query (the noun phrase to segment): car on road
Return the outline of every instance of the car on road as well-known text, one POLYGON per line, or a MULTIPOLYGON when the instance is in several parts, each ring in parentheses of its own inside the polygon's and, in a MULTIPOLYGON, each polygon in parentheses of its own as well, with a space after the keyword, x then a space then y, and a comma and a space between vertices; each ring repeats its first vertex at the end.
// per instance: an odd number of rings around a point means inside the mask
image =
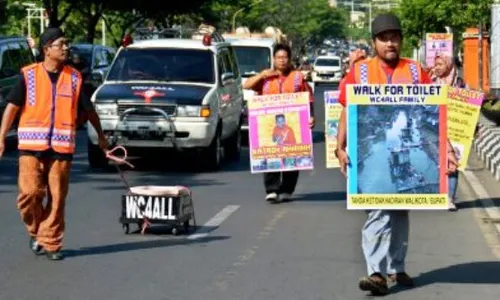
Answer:
POLYGON ((342 68, 341 57, 337 56, 318 56, 314 62, 313 67, 312 77, 312 81, 316 84, 321 83, 339 83, 342 77, 342 68))
MULTIPOLYGON (((233 37, 227 39, 231 44, 236 54, 241 74, 243 84, 249 78, 257 74, 266 69, 272 68, 273 64, 273 57, 272 53, 277 40, 273 38, 263 38, 265 37, 253 38, 250 37, 246 38, 233 37)), ((256 94, 253 90, 243 89, 244 95, 242 131, 248 132, 248 118, 247 103, 250 98, 256 94)))
MULTIPOLYGON (((163 38, 138 41, 120 48, 105 80, 92 96, 92 101, 100 117, 104 133, 108 136, 111 144, 124 146, 132 155, 146 156, 149 152, 157 149, 164 150, 175 150, 194 154, 206 168, 215 169, 220 167, 226 154, 238 158, 241 148, 241 131, 243 94, 241 77, 234 49, 220 34, 212 33, 201 36, 194 34, 192 38, 163 38)), ((101 167, 107 165, 107 160, 98 146, 97 135, 92 126, 87 126, 88 134, 88 158, 91 167, 101 167)))
MULTIPOLYGON (((5 99, 12 88, 16 83, 23 67, 31 64, 35 62, 35 58, 33 54, 26 38, 22 37, 0 37, 0 120, 7 104, 5 99)), ((18 122, 18 118, 17 118, 8 134, 8 138, 16 135, 16 130, 18 122)))
POLYGON ((77 54, 81 57, 88 68, 89 74, 84 74, 90 77, 89 80, 91 82, 92 86, 91 92, 95 91, 97 88, 103 81, 110 69, 113 60, 116 54, 115 48, 101 45, 93 44, 78 43, 71 45, 70 54, 77 54))

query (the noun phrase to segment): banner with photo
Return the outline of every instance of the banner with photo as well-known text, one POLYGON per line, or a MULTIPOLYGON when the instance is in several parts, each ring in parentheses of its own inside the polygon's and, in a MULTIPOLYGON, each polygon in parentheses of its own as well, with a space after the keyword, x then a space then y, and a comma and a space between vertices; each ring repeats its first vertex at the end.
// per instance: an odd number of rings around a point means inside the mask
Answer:
POLYGON ((437 53, 443 53, 448 56, 453 57, 453 34, 449 33, 426 33, 426 48, 425 46, 426 53, 426 58, 425 62, 426 66, 430 67, 434 67, 434 63, 435 57, 437 53))
POLYGON ((309 126, 310 114, 309 92, 258 96, 252 97, 248 103, 249 142, 250 152, 251 173, 287 171, 313 169, 313 147, 311 130, 309 126))
POLYGON ((325 109, 325 133, 326 155, 326 168, 339 168, 340 166, 338 160, 335 155, 335 150, 337 147, 337 142, 338 126, 340 117, 342 110, 342 105, 338 102, 339 92, 338 90, 336 91, 324 91, 325 109))
POLYGON ((480 112, 484 97, 484 93, 477 91, 452 87, 448 87, 448 136, 459 162, 459 170, 463 171, 467 165, 468 160, 474 136, 476 126, 479 119, 480 112))
POLYGON ((347 85, 348 98, 347 115, 347 150, 350 161, 347 172, 347 208, 368 210, 373 209, 396 210, 439 209, 448 209, 447 150, 447 86, 441 85, 347 85))

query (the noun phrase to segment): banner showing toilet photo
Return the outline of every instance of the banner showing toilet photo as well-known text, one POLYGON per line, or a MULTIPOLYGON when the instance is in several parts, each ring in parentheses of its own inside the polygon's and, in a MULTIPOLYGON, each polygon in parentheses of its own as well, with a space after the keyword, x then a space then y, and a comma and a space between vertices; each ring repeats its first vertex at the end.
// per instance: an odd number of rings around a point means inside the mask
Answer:
POLYGON ((441 85, 347 85, 347 150, 350 161, 347 171, 347 209, 419 210, 439 210, 448 208, 447 151, 447 86, 441 85))

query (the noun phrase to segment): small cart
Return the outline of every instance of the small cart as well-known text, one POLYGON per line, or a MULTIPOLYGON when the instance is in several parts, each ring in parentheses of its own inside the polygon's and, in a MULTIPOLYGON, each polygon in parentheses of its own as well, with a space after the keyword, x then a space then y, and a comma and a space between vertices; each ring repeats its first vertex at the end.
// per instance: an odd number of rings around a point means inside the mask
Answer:
POLYGON ((136 224, 142 235, 151 224, 163 224, 171 227, 171 231, 173 235, 179 235, 181 232, 188 233, 191 225, 190 222, 192 219, 192 226, 196 228, 196 221, 194 207, 192 199, 192 193, 189 188, 182 186, 155 186, 151 185, 141 186, 130 186, 127 181, 119 165, 126 164, 133 168, 134 166, 126 161, 127 153, 125 148, 120 145, 107 152, 107 157, 114 162, 123 181, 128 190, 122 197, 121 206, 121 215, 119 220, 123 227, 125 234, 130 234, 130 224, 136 224), (119 149, 124 152, 123 158, 118 158, 112 154, 119 149))

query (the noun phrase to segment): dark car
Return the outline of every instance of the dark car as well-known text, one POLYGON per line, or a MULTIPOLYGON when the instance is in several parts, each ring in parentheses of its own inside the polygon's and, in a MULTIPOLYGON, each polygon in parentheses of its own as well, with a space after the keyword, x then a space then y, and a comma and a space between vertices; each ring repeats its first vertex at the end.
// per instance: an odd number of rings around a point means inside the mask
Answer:
MULTIPOLYGON (((35 62, 35 58, 26 38, 22 37, 0 37, 0 117, 3 116, 3 113, 7 104, 5 100, 7 95, 16 83, 23 67, 31 64, 35 62)), ((14 129, 7 134, 12 137, 15 133, 14 129)), ((18 121, 17 119, 13 125, 13 128, 17 128, 18 121)))
POLYGON ((70 51, 71 55, 77 54, 83 61, 86 66, 83 76, 93 80, 95 76, 100 77, 96 84, 94 84, 93 89, 94 91, 105 78, 113 60, 116 54, 116 50, 114 48, 101 45, 91 44, 85 44, 72 44, 70 51))

